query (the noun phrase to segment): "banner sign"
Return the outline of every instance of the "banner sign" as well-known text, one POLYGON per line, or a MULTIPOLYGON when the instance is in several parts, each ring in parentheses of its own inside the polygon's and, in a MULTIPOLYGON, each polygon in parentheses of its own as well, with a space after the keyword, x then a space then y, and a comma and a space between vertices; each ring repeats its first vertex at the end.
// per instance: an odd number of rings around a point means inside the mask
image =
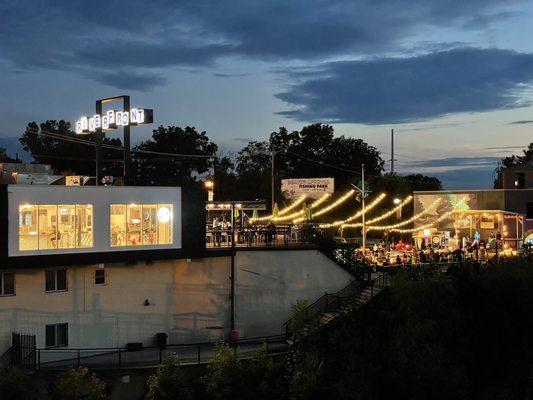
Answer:
POLYGON ((296 198, 305 195, 312 198, 317 198, 327 193, 332 194, 334 191, 334 178, 303 178, 299 179, 281 179, 281 191, 286 198, 296 198))
POLYGON ((153 110, 149 109, 133 108, 129 111, 122 111, 110 110, 102 115, 96 114, 91 117, 83 117, 77 121, 76 120, 75 130, 77 134, 87 134, 95 131, 100 128, 104 130, 116 129, 119 126, 128 126, 140 124, 146 124, 153 123, 153 110))

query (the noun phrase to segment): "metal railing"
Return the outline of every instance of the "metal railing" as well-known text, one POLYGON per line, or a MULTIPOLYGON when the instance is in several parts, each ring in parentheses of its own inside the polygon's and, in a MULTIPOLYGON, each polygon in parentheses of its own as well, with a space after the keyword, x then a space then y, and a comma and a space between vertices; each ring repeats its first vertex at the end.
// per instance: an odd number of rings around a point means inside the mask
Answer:
MULTIPOLYGON (((202 342, 189 344, 171 344, 159 347, 142 347, 137 349, 119 348, 56 348, 36 349, 36 361, 35 366, 36 370, 63 370, 69 367, 85 366, 91 369, 122 369, 149 368, 158 367, 167 356, 177 356, 182 365, 189 365, 209 363, 213 358, 216 347, 222 342, 202 342)), ((240 339, 230 345, 238 358, 244 359, 252 357, 258 349, 263 349, 269 354, 282 354, 288 350, 288 345, 285 335, 275 335, 255 338, 240 339)))

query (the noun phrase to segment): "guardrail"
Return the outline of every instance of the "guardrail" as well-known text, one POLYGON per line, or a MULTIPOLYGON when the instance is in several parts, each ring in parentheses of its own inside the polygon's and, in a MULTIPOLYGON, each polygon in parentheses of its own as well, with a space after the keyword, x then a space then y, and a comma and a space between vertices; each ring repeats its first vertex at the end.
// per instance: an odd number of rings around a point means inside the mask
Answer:
MULTIPOLYGON (((143 347, 138 349, 118 348, 56 348, 36 349, 36 370, 63 370, 69 367, 85 366, 91 369, 129 369, 158 367, 167 356, 177 356, 182 365, 194 365, 208 363, 212 360, 216 347, 222 342, 202 342, 189 344, 171 344, 160 347, 143 347)), ((258 349, 263 349, 269 354, 281 354, 288 351, 288 344, 285 335, 276 335, 256 338, 240 339, 230 345, 239 359, 251 358, 258 349)))

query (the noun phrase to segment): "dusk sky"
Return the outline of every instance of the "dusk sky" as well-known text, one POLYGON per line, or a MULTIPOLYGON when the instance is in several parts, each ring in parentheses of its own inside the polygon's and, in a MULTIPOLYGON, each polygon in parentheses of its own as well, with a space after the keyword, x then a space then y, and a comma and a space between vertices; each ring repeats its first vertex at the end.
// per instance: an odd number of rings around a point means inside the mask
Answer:
MULTIPOLYGON (((249 140, 264 140, 281 125, 293 130, 314 122, 333 123, 337 135, 356 136, 379 148, 384 159, 390 158, 390 128, 396 131, 397 170, 401 173, 417 172, 438 176, 447 188, 491 188, 494 166, 502 156, 518 153, 533 140, 533 1, 506 0, 365 0, 343 1, 327 0, 263 1, 227 0, 137 1, 31 1, 5 0, 0 3, 0 144, 12 154, 17 150, 17 140, 28 122, 61 119, 72 121, 94 112, 95 99, 130 93, 133 105, 154 109, 154 128, 158 125, 190 125, 206 131, 223 152, 237 151, 249 140)), ((135 142, 150 136, 150 127, 132 129, 135 142)))

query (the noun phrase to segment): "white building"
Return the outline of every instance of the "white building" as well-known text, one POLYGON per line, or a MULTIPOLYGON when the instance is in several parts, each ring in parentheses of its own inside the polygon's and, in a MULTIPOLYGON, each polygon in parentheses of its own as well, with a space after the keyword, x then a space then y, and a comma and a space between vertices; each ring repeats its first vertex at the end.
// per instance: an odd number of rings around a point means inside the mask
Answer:
MULTIPOLYGON (((173 344, 211 341, 226 337, 229 330, 230 296, 230 258, 228 249, 205 251, 204 196, 173 187, 86 187, 0 185, 0 237, 7 239, 0 242, 0 355, 11 346, 11 333, 16 332, 35 335, 37 348, 58 347, 72 348, 123 347, 129 343, 140 342, 146 346, 153 345, 157 333, 166 333, 173 344)), ((293 304, 299 299, 314 300, 327 291, 337 291, 349 283, 351 276, 317 250, 238 249, 235 261, 235 324, 241 338, 279 334, 293 304)))

